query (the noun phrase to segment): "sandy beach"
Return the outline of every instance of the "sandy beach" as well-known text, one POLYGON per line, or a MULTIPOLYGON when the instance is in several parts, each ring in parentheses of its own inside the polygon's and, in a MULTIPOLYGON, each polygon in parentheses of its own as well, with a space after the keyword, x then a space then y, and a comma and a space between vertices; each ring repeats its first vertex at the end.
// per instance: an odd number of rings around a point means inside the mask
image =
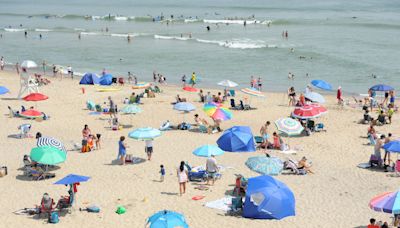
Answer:
MULTIPOLYGON (((219 163, 226 167, 220 180, 206 192, 194 189, 198 183, 190 181, 186 194, 180 198, 176 170, 181 161, 188 161, 192 166, 205 165, 206 159, 193 155, 191 151, 202 145, 215 143, 221 133, 211 134, 177 130, 168 131, 154 141, 154 152, 152 161, 139 164, 120 166, 115 162, 118 152, 118 139, 136 128, 148 126, 158 128, 166 119, 177 125, 184 119, 193 122, 193 116, 196 112, 203 118, 208 118, 203 111, 197 93, 189 93, 176 86, 160 86, 163 91, 154 98, 143 98, 142 112, 133 116, 120 115, 120 122, 131 127, 116 131, 109 130, 108 115, 89 115, 85 102, 90 99, 96 103, 106 102, 108 96, 112 96, 118 107, 123 107, 122 101, 134 91, 127 84, 118 92, 97 92, 93 86, 82 86, 78 84, 78 80, 50 78, 52 84, 40 87, 40 91, 50 97, 45 101, 30 103, 15 99, 19 89, 19 79, 16 73, 1 71, 0 76, 1 85, 10 89, 10 94, 1 95, 0 164, 8 167, 8 175, 0 179, 0 219, 4 227, 40 227, 47 223, 47 219, 34 219, 30 216, 12 214, 17 210, 36 206, 45 192, 56 199, 66 194, 67 187, 52 184, 69 173, 91 176, 90 181, 81 184, 78 190, 77 201, 71 214, 60 217, 59 227, 143 227, 147 217, 160 210, 167 209, 176 211, 184 214, 190 227, 350 227, 365 226, 371 217, 384 221, 390 221, 390 214, 374 212, 367 206, 371 198, 383 192, 397 190, 399 177, 392 177, 393 173, 357 168, 358 163, 367 162, 374 148, 366 144, 367 125, 357 124, 363 113, 361 108, 339 107, 334 96, 326 94, 328 113, 318 120, 325 124, 327 132, 315 133, 308 137, 283 138, 299 153, 290 156, 274 151, 270 155, 284 159, 288 157, 299 159, 305 155, 311 162, 315 174, 303 175, 279 175, 275 177, 291 187, 296 199, 296 216, 278 220, 255 220, 225 215, 222 211, 203 207, 204 203, 221 198, 234 187, 236 174, 252 177, 259 175, 245 166, 246 158, 263 154, 259 151, 252 153, 227 153, 217 158, 219 163), (55 170, 56 178, 32 182, 24 177, 21 168, 23 155, 28 153, 37 144, 34 138, 17 139, 8 136, 19 133, 17 127, 24 123, 32 123, 32 136, 37 132, 60 139, 70 151, 74 143, 81 143, 81 130, 87 123, 93 133, 102 133, 102 148, 88 153, 69 151, 66 162, 59 165, 59 169, 55 170), (9 117, 7 106, 20 110, 21 105, 34 107, 52 117, 44 122, 9 117), (185 115, 173 109, 171 104, 178 93, 196 106, 197 110, 185 115), (78 211, 79 209, 93 204, 101 207, 101 212, 97 214, 78 211), (166 168, 165 182, 159 183, 159 167, 162 163, 166 168), (121 216, 114 212, 119 204, 127 207, 127 212, 121 216), (190 199, 197 195, 204 195, 204 199, 197 201, 190 199), (85 95, 81 92, 82 87, 86 90, 85 95)), ((279 118, 288 116, 294 107, 287 107, 286 93, 267 93, 264 99, 252 98, 251 105, 258 109, 249 111, 233 111, 233 120, 222 122, 222 130, 237 125, 250 126, 254 134, 258 136, 260 127, 267 120, 273 122, 279 118)), ((127 153, 145 159, 144 142, 127 138, 127 153)), ((400 135, 399 116, 395 114, 391 125, 377 127, 377 131, 386 134, 390 131, 397 139, 400 135)), ((214 94, 219 91, 202 88, 200 83, 199 87, 214 94)), ((243 93, 237 92, 237 98, 244 97, 243 93)), ((272 124, 270 132, 277 130, 272 124)))

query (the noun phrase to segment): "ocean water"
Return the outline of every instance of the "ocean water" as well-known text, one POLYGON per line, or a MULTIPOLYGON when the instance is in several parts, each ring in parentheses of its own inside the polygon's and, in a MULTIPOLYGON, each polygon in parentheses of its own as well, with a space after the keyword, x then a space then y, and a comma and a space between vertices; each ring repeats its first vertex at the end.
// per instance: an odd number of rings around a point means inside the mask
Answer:
POLYGON ((238 82, 244 87, 248 85, 250 76, 261 76, 266 90, 283 90, 292 85, 301 89, 312 79, 323 79, 331 83, 335 87, 342 86, 344 91, 365 93, 370 86, 379 83, 386 83, 400 89, 400 12, 400 1, 386 0, 369 0, 359 1, 337 0, 252 0, 244 1, 222 0, 218 1, 160 0, 118 0, 110 1, 88 0, 83 1, 73 0, 0 0, 0 55, 5 57, 8 63, 21 62, 25 59, 31 59, 39 63, 45 60, 50 64, 71 65, 75 72, 101 72, 103 68, 117 76, 126 76, 128 71, 137 75, 140 81, 150 81, 154 70, 166 76, 168 82, 177 84, 184 73, 189 77, 194 70, 201 78, 201 86, 214 86, 219 80, 228 79, 238 82), (287 78, 289 72, 296 74, 293 81, 287 78), (282 31, 288 31, 288 39, 282 37, 282 31), (131 42, 126 41, 128 33, 132 37, 131 42), (26 39, 24 36, 24 29, 29 33, 26 39), (243 19, 247 19, 247 26, 243 25, 243 19), (210 32, 205 27, 210 25, 210 32), (77 39, 80 32, 82 39, 77 39))

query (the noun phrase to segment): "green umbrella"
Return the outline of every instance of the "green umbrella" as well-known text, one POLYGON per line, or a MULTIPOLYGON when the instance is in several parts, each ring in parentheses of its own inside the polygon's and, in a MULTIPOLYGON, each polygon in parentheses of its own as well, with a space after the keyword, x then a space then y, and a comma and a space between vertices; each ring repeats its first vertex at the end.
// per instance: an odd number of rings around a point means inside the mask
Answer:
POLYGON ((48 146, 43 146, 41 147, 37 147, 32 149, 30 155, 31 159, 41 164, 49 165, 53 165, 64 162, 66 159, 66 153, 54 147, 48 146))

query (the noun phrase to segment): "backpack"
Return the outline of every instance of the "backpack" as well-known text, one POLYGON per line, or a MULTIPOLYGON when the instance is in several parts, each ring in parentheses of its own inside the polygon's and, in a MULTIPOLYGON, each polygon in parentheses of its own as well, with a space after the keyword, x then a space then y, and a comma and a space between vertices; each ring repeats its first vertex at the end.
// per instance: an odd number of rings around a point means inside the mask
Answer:
POLYGON ((52 212, 49 217, 49 223, 55 224, 59 222, 59 216, 57 212, 52 212))

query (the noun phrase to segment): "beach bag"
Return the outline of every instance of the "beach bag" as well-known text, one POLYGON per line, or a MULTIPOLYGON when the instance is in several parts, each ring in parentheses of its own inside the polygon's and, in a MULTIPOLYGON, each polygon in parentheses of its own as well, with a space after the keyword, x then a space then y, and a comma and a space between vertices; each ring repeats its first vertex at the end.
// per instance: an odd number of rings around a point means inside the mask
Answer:
POLYGON ((118 214, 124 214, 126 212, 126 208, 122 206, 118 206, 116 212, 118 214))
POLYGON ((56 224, 59 222, 59 216, 57 212, 52 212, 50 215, 49 219, 49 223, 56 224))
POLYGON ((87 207, 87 211, 93 213, 99 213, 100 212, 100 208, 96 206, 89 206, 91 207, 87 207))

